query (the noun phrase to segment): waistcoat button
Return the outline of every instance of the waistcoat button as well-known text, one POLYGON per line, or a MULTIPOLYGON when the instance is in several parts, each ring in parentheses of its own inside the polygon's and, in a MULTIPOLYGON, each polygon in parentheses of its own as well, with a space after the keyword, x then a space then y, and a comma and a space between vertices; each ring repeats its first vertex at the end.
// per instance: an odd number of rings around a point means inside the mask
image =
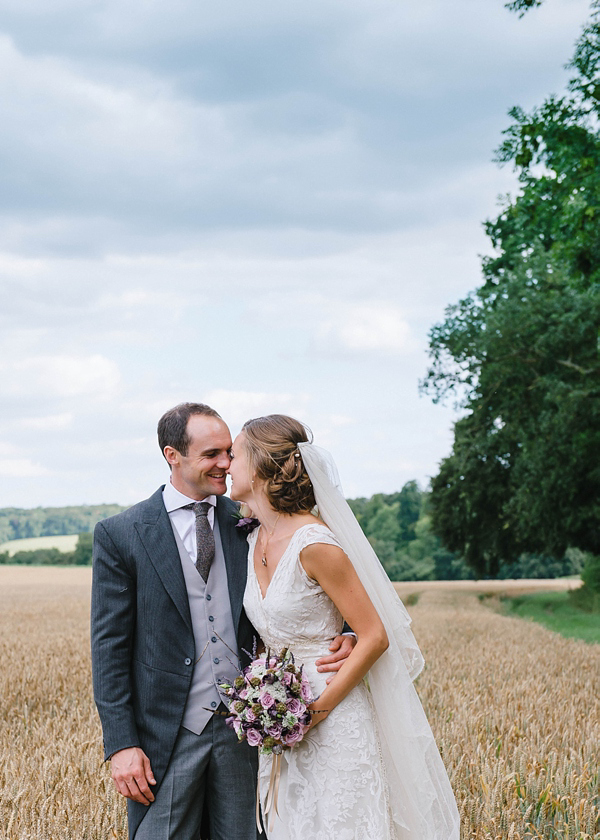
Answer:
POLYGON ((215 643, 217 642, 217 638, 216 636, 212 636, 211 638, 211 642, 215 643))
POLYGON ((211 615, 208 617, 209 621, 213 622, 214 621, 214 617, 211 615))
POLYGON ((206 600, 209 601, 211 600, 212 596, 209 594, 206 595, 206 600))
POLYGON ((215 701, 212 701, 211 703, 211 707, 214 708, 216 708, 217 704, 215 701))
POLYGON ((213 660, 215 664, 219 664, 219 660, 220 661, 218 657, 215 657, 214 660, 213 660))

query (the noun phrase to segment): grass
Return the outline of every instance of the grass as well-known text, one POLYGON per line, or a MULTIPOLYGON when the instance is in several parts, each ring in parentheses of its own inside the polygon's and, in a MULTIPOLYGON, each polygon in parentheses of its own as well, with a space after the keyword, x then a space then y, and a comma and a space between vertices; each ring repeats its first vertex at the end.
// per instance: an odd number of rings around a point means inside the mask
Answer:
POLYGON ((589 643, 600 643, 600 613, 586 612, 576 607, 571 603, 567 592, 549 592, 523 595, 512 597, 505 596, 501 598, 506 613, 537 622, 551 630, 569 638, 580 639, 589 643))
MULTIPOLYGON (((476 593, 449 587, 428 588, 419 583, 419 601, 410 608, 414 632, 426 658, 426 666, 416 684, 449 774, 461 815, 463 840, 600 840, 600 647, 558 636, 539 624, 500 614, 479 602, 476 593)), ((108 768, 102 761, 100 725, 92 700, 89 655, 89 596, 91 568, 0 567, 0 840, 126 840, 125 802, 114 792, 108 768)))
POLYGON ((78 535, 59 535, 55 536, 48 536, 33 538, 27 538, 8 541, 0 545, 0 553, 8 552, 11 556, 20 551, 31 551, 43 549, 55 548, 62 552, 70 552, 74 551, 78 540, 78 535))

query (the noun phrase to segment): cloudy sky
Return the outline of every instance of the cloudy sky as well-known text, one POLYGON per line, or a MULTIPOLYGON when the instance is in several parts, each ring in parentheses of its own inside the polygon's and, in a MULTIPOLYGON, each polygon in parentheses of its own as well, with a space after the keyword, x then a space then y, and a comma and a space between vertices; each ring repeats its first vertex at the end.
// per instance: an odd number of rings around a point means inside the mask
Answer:
POLYGON ((491 162, 512 105, 531 107, 565 86, 567 62, 588 10, 584 0, 550 0, 521 20, 504 9, 502 0, 270 0, 206 2, 198 0, 0 0, 0 400, 0 507, 112 502, 131 503, 150 494, 167 474, 155 440, 156 420, 164 410, 185 399, 208 401, 229 421, 234 432, 246 418, 275 411, 291 413, 308 423, 337 459, 347 496, 392 492, 414 477, 424 485, 450 449, 454 414, 418 394, 418 382, 427 369, 427 332, 450 304, 480 283, 479 255, 489 251, 481 221, 497 213, 497 195, 516 190, 514 173, 491 162))

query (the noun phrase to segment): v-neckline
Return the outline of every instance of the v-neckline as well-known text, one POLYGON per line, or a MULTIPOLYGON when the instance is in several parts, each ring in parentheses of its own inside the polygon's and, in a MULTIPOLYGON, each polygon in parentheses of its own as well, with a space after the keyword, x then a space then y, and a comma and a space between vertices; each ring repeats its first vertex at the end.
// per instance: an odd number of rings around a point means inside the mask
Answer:
POLYGON ((281 565, 283 560, 290 548, 297 534, 305 528, 313 526, 317 523, 307 523, 297 529, 293 532, 287 545, 281 555, 271 578, 263 594, 259 579, 256 573, 255 560, 255 551, 258 540, 258 533, 262 525, 255 530, 256 535, 254 543, 251 547, 251 560, 252 570, 256 584, 261 603, 264 602, 281 565))

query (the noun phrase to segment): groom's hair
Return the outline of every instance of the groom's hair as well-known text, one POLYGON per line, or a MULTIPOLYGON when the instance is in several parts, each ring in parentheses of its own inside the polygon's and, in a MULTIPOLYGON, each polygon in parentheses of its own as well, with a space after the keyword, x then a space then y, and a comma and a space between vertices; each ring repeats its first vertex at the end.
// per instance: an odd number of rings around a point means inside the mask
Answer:
POLYGON ((187 433, 187 425, 189 418, 193 415, 201 415, 215 417, 221 419, 217 411, 205 404, 186 402, 178 405, 166 412, 159 420, 157 429, 159 446, 164 456, 165 446, 169 446, 186 456, 190 443, 190 439, 187 433))

